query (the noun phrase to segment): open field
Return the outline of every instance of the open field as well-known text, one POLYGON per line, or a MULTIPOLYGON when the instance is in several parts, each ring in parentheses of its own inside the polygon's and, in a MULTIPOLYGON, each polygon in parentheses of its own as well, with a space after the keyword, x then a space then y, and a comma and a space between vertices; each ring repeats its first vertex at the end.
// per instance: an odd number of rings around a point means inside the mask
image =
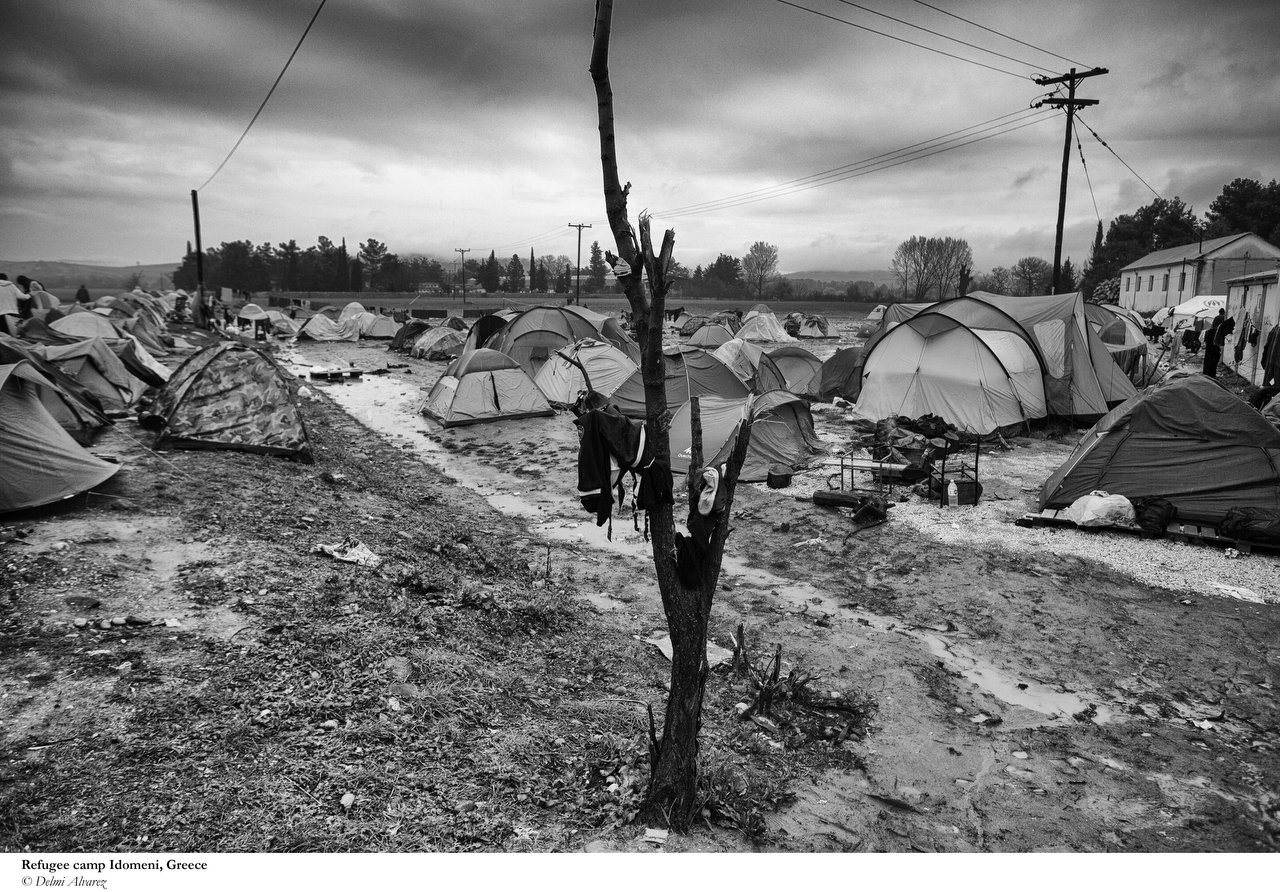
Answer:
MULTIPOLYGON (((576 439, 569 415, 443 431, 416 410, 443 365, 404 357, 372 341, 282 348, 294 367, 356 365, 371 373, 349 383, 307 383, 303 404, 317 449, 314 466, 237 453, 150 451, 150 437, 126 420, 97 445, 127 462, 103 494, 0 524, 0 662, 4 662, 0 839, 8 850, 623 850, 648 848, 629 819, 644 788, 644 703, 660 714, 668 663, 646 640, 664 627, 645 541, 625 514, 616 517, 610 542, 574 498, 576 439), (377 569, 336 562, 313 548, 355 537, 384 559, 377 569)), ((823 685, 865 705, 863 720, 839 741, 795 727, 777 733, 735 717, 747 685, 720 668, 708 680, 702 748, 708 779, 708 826, 665 847, 700 851, 1272 851, 1280 844, 1280 706, 1280 558, 1103 533, 1014 527, 1079 434, 1037 431, 982 449, 984 499, 977 507, 941 508, 900 490, 888 523, 855 534, 846 515, 795 499, 826 486, 830 469, 817 465, 783 490, 741 488, 710 637, 724 647, 740 622, 757 658, 781 644, 785 665, 817 672, 823 685)), ((815 416, 823 443, 840 450, 852 433, 841 412, 819 405, 815 416)), ((847 342, 861 315, 832 316, 847 342)))

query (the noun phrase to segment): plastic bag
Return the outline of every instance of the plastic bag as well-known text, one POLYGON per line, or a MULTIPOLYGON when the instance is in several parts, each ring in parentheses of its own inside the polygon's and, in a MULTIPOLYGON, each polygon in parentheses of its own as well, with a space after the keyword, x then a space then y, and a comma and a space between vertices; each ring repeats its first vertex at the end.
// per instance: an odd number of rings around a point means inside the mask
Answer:
POLYGON ((1132 504, 1125 496, 1099 491, 1094 491, 1075 500, 1065 512, 1066 517, 1081 527, 1132 526, 1135 521, 1135 512, 1132 504))

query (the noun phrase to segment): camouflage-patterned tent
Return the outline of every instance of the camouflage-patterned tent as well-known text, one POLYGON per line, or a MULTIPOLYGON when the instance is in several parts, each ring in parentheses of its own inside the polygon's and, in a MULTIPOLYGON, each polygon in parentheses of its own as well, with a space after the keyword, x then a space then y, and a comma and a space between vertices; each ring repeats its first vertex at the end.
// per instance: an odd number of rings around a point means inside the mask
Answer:
POLYGON ((240 342, 220 342, 189 357, 175 372, 150 409, 140 420, 143 426, 161 431, 156 444, 193 448, 235 449, 311 460, 307 430, 295 401, 296 382, 272 357, 256 348, 240 342))

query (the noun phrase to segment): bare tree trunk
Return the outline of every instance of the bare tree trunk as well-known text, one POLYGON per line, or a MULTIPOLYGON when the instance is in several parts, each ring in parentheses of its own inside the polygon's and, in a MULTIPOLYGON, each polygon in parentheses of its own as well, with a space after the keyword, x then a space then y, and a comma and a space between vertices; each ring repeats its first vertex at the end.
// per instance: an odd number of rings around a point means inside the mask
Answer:
MULTIPOLYGON (((698 736, 707 671, 705 651, 708 620, 722 561, 734 491, 749 440, 751 420, 745 419, 721 483, 727 496, 722 518, 710 537, 708 558, 701 568, 697 587, 682 586, 676 566, 674 505, 654 505, 649 513, 654 565, 673 648, 671 685, 660 742, 654 754, 648 799, 643 815, 647 820, 665 820, 676 830, 687 830, 700 805, 697 793, 698 736)), ((656 459, 669 467, 671 414, 667 404, 663 343, 666 295, 670 287, 674 231, 666 230, 658 253, 654 254, 648 217, 639 219, 639 238, 627 219, 627 197, 630 185, 622 186, 617 170, 612 94, 608 68, 612 0, 597 0, 591 70, 597 98, 604 196, 607 216, 620 257, 633 271, 620 278, 638 328, 646 406, 646 435, 655 447, 656 459), (643 276, 648 278, 651 293, 646 297, 643 276)), ((697 421, 689 479, 690 493, 702 471, 700 425, 697 421)), ((690 511, 696 510, 696 498, 690 498, 690 511)))

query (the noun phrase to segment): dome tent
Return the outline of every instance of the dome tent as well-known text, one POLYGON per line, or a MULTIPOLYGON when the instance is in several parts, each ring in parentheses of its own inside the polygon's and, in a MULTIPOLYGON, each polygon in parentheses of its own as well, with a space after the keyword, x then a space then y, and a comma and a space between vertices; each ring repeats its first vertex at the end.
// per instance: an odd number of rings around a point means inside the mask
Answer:
POLYGON ((733 339, 735 335, 725 326, 719 323, 707 322, 701 325, 689 338, 687 342, 688 346, 695 346, 713 350, 733 339))
POLYGON ((858 347, 849 347, 838 350, 832 356, 822 363, 818 388, 818 398, 824 401, 832 401, 838 397, 855 403, 860 393, 863 367, 863 349, 858 347))
MULTIPOLYGON (((816 435, 810 410, 804 401, 786 391, 771 391, 754 398, 730 399, 707 397, 699 399, 704 459, 708 465, 720 464, 728 460, 736 440, 737 432, 747 410, 752 413, 753 420, 750 440, 739 479, 744 482, 765 481, 772 466, 783 465, 794 471, 807 466, 812 456, 821 452, 821 442, 816 435)), ((672 471, 676 473, 687 473, 692 456, 691 403, 685 403, 672 417, 670 441, 672 471)))
POLYGON ((120 471, 120 466, 102 460, 85 451, 59 423, 46 407, 50 397, 41 391, 58 391, 57 385, 26 360, 0 366, 0 513, 50 504, 91 489, 120 471))
POLYGON ((1039 509, 1065 507, 1081 496, 1099 489, 1134 500, 1154 495, 1168 500, 1176 506, 1179 519, 1216 524, 1232 507, 1256 507, 1280 511, 1280 433, 1265 417, 1209 376, 1194 374, 1172 379, 1145 389, 1104 416, 1081 438, 1069 458, 1048 479, 1040 492, 1039 509))
POLYGON ((399 328, 392 317, 368 312, 362 312, 348 317, 357 323, 360 337, 372 339, 388 339, 393 338, 399 328))
POLYGON ((528 375, 514 359, 495 350, 482 348, 462 355, 451 363, 429 393, 421 409, 422 413, 437 420, 446 428, 492 421, 550 415, 555 413, 528 375))
POLYGON ((555 349, 566 347, 582 338, 596 338, 599 334, 593 324, 581 315, 558 307, 535 307, 519 313, 485 341, 484 347, 506 354, 517 361, 530 377, 534 377, 555 349))
POLYGON ((35 348, 42 356, 95 395, 107 413, 125 413, 138 401, 148 388, 148 382, 134 376, 103 338, 89 338, 71 345, 48 345, 35 348))
POLYGON ((637 369, 636 364, 623 352, 610 344, 591 339, 583 339, 568 347, 556 351, 538 372, 534 382, 550 403, 560 406, 572 406, 581 394, 586 391, 589 379, 590 390, 608 399, 637 369))
POLYGON ((351 301, 344 306, 338 314, 337 321, 342 322, 360 315, 367 312, 364 306, 358 301, 351 301))
MULTIPOLYGON (((717 396, 727 398, 745 398, 750 391, 727 365, 712 353, 699 348, 684 346, 672 346, 663 349, 666 371, 665 389, 668 408, 673 411, 693 396, 717 396)), ((612 401, 625 415, 635 418, 645 418, 646 406, 642 371, 638 369, 613 394, 612 401)))
POLYGON ((431 327, 428 321, 420 319, 409 319, 402 324, 392 337, 391 342, 388 346, 388 350, 399 352, 408 352, 425 331, 431 327))
POLYGON ((461 333, 447 326, 424 329, 407 350, 412 356, 433 361, 455 358, 462 353, 465 339, 461 333))
POLYGON ((339 322, 333 321, 330 314, 323 311, 312 316, 304 322, 297 334, 298 339, 310 339, 323 342, 342 341, 358 341, 360 336, 359 322, 351 317, 339 322))
POLYGON ((579 305, 566 305, 563 309, 583 317, 595 328, 598 334, 596 339, 607 342, 622 352, 634 363, 639 365, 641 359, 639 346, 623 324, 613 316, 595 312, 579 305))
POLYGON ((921 313, 889 330, 867 345, 861 388, 854 412, 857 417, 873 422, 895 414, 911 418, 934 413, 963 431, 986 434, 1001 427, 1022 424, 1046 414, 1042 366, 1029 342, 1013 330, 973 329, 943 313, 921 313))
POLYGON ((785 377, 786 381, 785 389, 799 396, 809 399, 818 399, 823 363, 813 354, 801 347, 793 345, 784 345, 768 351, 768 355, 785 377))
POLYGON ((796 339, 789 335, 773 313, 765 304, 758 304, 747 313, 744 318, 742 326, 736 333, 737 338, 750 341, 773 342, 791 342, 796 339))
POLYGON ((759 394, 772 390, 786 389, 786 380, 784 374, 762 348, 741 339, 735 338, 716 349, 713 354, 728 366, 747 387, 752 393, 759 394))
POLYGON ((187 358, 176 370, 150 409, 139 418, 143 427, 159 431, 157 445, 169 444, 182 448, 230 449, 301 458, 310 461, 310 444, 305 424, 294 400, 296 381, 272 358, 264 352, 240 341, 222 342, 203 349, 187 358))

